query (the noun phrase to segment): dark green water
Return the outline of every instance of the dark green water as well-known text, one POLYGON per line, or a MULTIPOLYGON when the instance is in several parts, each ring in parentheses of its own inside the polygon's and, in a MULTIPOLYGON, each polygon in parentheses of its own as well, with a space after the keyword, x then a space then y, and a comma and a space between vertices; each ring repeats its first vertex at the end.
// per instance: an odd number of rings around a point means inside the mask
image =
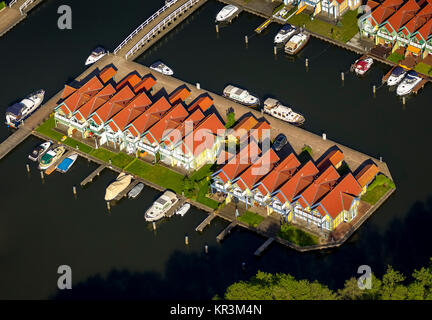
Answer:
MULTIPOLYGON (((281 52, 274 56, 272 38, 279 28, 273 24, 260 36, 252 36, 254 29, 262 22, 260 18, 244 13, 230 25, 215 33, 214 16, 223 5, 211 0, 136 61, 147 65, 160 58, 174 69, 177 77, 219 93, 227 83, 235 83, 256 93, 262 98, 271 95, 306 115, 305 128, 318 134, 325 132, 329 138, 376 157, 383 156, 399 189, 344 246, 336 250, 301 254, 274 244, 259 260, 252 255, 264 239, 242 230, 236 230, 220 245, 214 239, 227 223, 216 219, 202 234, 193 231, 206 215, 195 208, 182 218, 175 217, 159 224, 156 234, 144 221, 143 212, 159 194, 147 187, 137 200, 119 202, 108 214, 103 197, 106 186, 116 175, 108 170, 84 189, 78 188, 77 200, 72 193, 72 186, 77 184, 96 167, 81 158, 68 174, 62 175, 55 173, 42 181, 35 166, 28 175, 25 168, 27 154, 38 141, 31 137, 0 162, 0 200, 0 298, 107 297, 178 298, 210 298, 216 293, 221 294, 229 283, 250 277, 258 270, 289 273, 299 278, 316 279, 334 288, 340 287, 348 277, 355 276, 359 265, 367 264, 380 276, 388 263, 406 273, 427 263, 431 253, 428 234, 432 222, 431 173, 429 169, 430 152, 429 148, 432 89, 428 86, 419 95, 408 99, 405 109, 395 94, 384 87, 378 89, 376 97, 372 96, 372 86, 379 83, 388 66, 376 64, 367 76, 360 79, 346 74, 344 86, 340 80, 340 72, 348 69, 356 55, 313 39, 297 59, 290 59, 281 52), (73 274, 73 290, 61 293, 57 291, 57 267, 64 264, 71 265, 73 274), (248 48, 244 43, 245 34, 250 34, 248 48), (304 58, 309 58, 309 69, 306 73, 304 58), (184 237, 187 233, 190 245, 184 246, 184 237), (203 253, 205 244, 209 244, 209 255, 203 253), (246 261, 246 272, 241 269, 241 263, 246 261)), ((118 2, 97 0, 89 1, 48 1, 35 9, 26 20, 0 39, 0 55, 2 63, 0 82, 0 106, 4 107, 37 88, 45 88, 48 97, 59 91, 65 83, 83 71, 85 58, 95 46, 100 44, 111 50, 138 25, 163 5, 163 1, 126 1, 119 9, 118 2), (68 31, 57 30, 57 7, 62 4, 70 4, 73 11, 73 29, 68 31)), ((1 125, 0 141, 10 133, 1 125)))

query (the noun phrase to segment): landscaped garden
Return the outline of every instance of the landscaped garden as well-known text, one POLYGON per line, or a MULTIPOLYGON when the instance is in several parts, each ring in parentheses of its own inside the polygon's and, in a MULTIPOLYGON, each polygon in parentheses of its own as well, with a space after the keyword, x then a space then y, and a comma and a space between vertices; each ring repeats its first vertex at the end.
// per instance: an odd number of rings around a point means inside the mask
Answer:
POLYGON ((185 195, 213 209, 217 209, 220 203, 216 201, 207 197, 209 191, 211 180, 211 175, 213 172, 214 164, 206 164, 197 171, 192 174, 188 177, 183 177, 183 188, 185 195))
POLYGON ((373 205, 387 193, 390 189, 394 189, 395 185, 393 181, 384 175, 383 174, 379 174, 371 184, 367 187, 367 192, 361 197, 361 201, 362 200, 372 205, 373 205))
POLYGON ((281 227, 280 232, 279 230, 278 236, 292 243, 296 244, 300 246, 305 246, 314 245, 318 243, 318 237, 309 233, 306 232, 294 226, 287 223, 284 223, 281 227))
POLYGON ((247 224, 252 227, 256 228, 265 218, 262 216, 258 214, 248 211, 247 211, 241 215, 237 218, 238 220, 247 224))

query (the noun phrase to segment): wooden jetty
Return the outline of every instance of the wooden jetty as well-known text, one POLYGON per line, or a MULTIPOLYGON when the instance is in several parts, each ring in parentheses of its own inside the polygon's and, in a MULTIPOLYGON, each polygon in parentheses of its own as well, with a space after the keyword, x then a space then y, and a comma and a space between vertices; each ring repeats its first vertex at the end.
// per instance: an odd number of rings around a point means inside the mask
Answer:
POLYGON ((135 180, 131 182, 128 187, 127 187, 117 195, 114 199, 115 201, 119 201, 120 200, 125 196, 126 196, 128 192, 134 188, 139 182, 141 181, 135 180))
POLYGON ((220 242, 221 241, 231 232, 233 228, 237 226, 237 221, 234 220, 218 235, 216 239, 220 242))
POLYGON ((384 75, 382 79, 382 83, 388 82, 387 81, 393 71, 396 67, 392 67, 388 73, 384 75))
POLYGON ((266 250, 271 243, 275 240, 273 237, 270 237, 255 251, 254 255, 256 256, 260 256, 264 250, 266 250))
POLYGON ((273 20, 272 18, 269 18, 258 27, 255 30, 255 32, 259 34, 260 33, 270 25, 273 20))
POLYGON ((211 213, 197 226, 195 230, 201 232, 202 232, 205 227, 211 223, 211 221, 217 216, 213 213, 211 213))
POLYGON ((417 94, 420 89, 423 89, 427 82, 429 82, 429 79, 425 78, 424 78, 413 88, 412 92, 416 94, 417 94))
POLYGON ((88 176, 82 181, 81 181, 80 185, 83 186, 84 186, 89 183, 93 181, 93 179, 97 176, 99 176, 103 169, 105 169, 107 166, 104 164, 102 164, 88 176))
POLYGON ((171 217, 175 214, 176 210, 180 208, 186 201, 186 199, 184 198, 180 198, 178 202, 171 208, 165 214, 166 217, 171 217))

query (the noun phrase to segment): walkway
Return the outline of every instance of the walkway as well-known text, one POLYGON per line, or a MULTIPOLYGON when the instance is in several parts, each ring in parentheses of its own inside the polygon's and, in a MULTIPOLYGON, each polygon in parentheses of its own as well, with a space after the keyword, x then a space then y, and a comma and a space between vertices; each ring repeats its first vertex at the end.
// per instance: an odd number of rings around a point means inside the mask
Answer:
POLYGON ((0 37, 4 35, 20 22, 27 17, 27 13, 41 2, 44 0, 36 0, 32 1, 26 0, 18 0, 13 3, 11 7, 7 6, 7 7, 0 11, 0 37), (24 8, 23 6, 27 3, 29 4, 24 8), (22 6, 23 8, 22 12, 19 11, 22 6))

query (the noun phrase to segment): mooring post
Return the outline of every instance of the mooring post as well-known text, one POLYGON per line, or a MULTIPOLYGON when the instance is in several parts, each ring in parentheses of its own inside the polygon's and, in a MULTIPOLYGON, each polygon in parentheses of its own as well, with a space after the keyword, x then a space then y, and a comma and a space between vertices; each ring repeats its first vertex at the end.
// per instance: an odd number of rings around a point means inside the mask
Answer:
POLYGON ((326 133, 322 133, 322 139, 325 140, 326 140, 326 133))
POLYGON ((274 46, 274 55, 277 55, 277 48, 278 47, 274 46))
POLYGON ((341 72, 341 79, 343 83, 344 81, 344 72, 341 72))
POLYGON ((185 237, 185 244, 188 245, 189 244, 189 240, 187 234, 185 237))
POLYGON ((110 212, 111 206, 110 208, 110 203, 108 200, 107 204, 107 208, 110 212))
POLYGON ((309 64, 308 63, 308 58, 305 59, 305 65, 307 69, 309 64))
POLYGON ((42 181, 44 178, 44 173, 41 169, 40 174, 42 181))
POLYGON ((248 44, 248 36, 246 34, 245 39, 245 43, 248 44))
POLYGON ((377 86, 373 85, 373 93, 375 96, 376 92, 376 87, 377 86))
POLYGON ((28 172, 30 172, 30 168, 29 164, 26 164, 27 173, 28 172))
POLYGON ((200 83, 196 83, 196 87, 199 91, 200 89, 200 83))
POLYGON ((77 194, 76 187, 77 186, 73 186, 73 194, 76 195, 77 194))
POLYGON ((219 26, 220 25, 216 24, 216 32, 219 33, 219 26))
POLYGON ((380 156, 380 162, 382 162, 382 156, 380 156))
POLYGON ((153 229, 155 232, 156 228, 156 223, 154 222, 152 222, 153 229))
POLYGON ((208 254, 208 245, 206 244, 204 248, 205 249, 205 253, 208 254))
POLYGON ((404 95, 402 98, 403 105, 405 106, 406 102, 406 98, 404 95))

